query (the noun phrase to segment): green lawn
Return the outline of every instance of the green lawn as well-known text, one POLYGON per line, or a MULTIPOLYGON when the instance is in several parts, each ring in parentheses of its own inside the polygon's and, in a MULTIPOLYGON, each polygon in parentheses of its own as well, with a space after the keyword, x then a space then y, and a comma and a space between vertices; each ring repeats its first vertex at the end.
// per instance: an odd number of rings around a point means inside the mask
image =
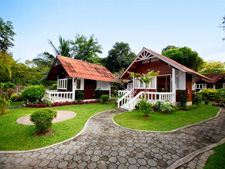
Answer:
POLYGON ((73 111, 77 113, 76 117, 62 122, 54 123, 52 126, 53 134, 49 136, 32 136, 35 132, 35 126, 28 126, 16 123, 16 120, 22 116, 28 115, 38 109, 36 108, 21 108, 8 110, 8 115, 0 115, 0 150, 25 150, 34 149, 54 144, 65 140, 74 136, 82 130, 87 120, 93 115, 99 112, 116 108, 115 104, 109 103, 103 105, 100 103, 94 103, 96 104, 74 105, 56 107, 52 109, 59 110, 64 110, 73 111))
POLYGON ((216 152, 211 156, 210 157, 207 162, 205 167, 203 168, 206 169, 225 169, 225 144, 223 144, 219 146, 214 148, 213 150, 216 152))
POLYGON ((165 114, 157 112, 155 112, 149 116, 152 116, 149 118, 143 118, 142 116, 143 114, 141 110, 134 110, 130 112, 127 112, 114 116, 114 120, 119 124, 122 126, 134 129, 144 130, 159 131, 169 131, 175 129, 194 123, 207 119, 216 115, 219 110, 219 108, 214 106, 208 105, 201 105, 196 109, 195 109, 187 111, 178 111, 171 114, 165 114))
POLYGON ((22 102, 23 101, 20 101, 16 102, 12 102, 10 103, 10 107, 17 106, 21 106, 22 102))

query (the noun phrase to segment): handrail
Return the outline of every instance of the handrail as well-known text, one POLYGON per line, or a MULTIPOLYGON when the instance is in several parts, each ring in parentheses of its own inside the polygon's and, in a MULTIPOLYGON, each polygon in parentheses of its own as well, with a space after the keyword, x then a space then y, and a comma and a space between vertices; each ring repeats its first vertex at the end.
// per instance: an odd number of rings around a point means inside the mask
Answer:
POLYGON ((131 97, 131 91, 128 91, 126 94, 117 101, 118 107, 119 109, 120 105, 121 100, 123 104, 124 104, 130 101, 131 97))

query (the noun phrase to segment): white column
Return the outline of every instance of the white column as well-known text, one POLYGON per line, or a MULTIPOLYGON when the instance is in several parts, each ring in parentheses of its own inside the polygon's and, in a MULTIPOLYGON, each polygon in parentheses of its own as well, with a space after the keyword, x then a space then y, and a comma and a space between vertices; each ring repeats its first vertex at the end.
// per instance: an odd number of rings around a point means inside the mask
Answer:
POLYGON ((173 97, 172 100, 174 104, 176 101, 176 89, 175 76, 175 70, 176 69, 172 68, 172 87, 173 97))
POLYGON ((133 87, 132 85, 133 90, 133 94, 134 92, 135 81, 135 77, 133 77, 133 85, 132 83, 133 87))
POLYGON ((75 96, 74 83, 74 78, 72 78, 72 99, 75 100, 75 96))
POLYGON ((109 99, 111 99, 111 85, 110 83, 109 94, 109 99))
POLYGON ((59 85, 59 81, 58 78, 59 80, 59 75, 57 75, 57 91, 58 89, 59 85))

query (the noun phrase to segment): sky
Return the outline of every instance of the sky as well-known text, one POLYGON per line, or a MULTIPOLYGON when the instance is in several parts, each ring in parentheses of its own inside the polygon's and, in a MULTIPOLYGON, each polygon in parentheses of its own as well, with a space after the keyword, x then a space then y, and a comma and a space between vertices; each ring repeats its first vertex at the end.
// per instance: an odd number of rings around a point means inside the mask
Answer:
POLYGON ((108 52, 116 42, 125 42, 129 44, 132 51, 138 54, 144 46, 159 53, 168 45, 174 45, 178 47, 186 46, 199 53, 200 57, 207 61, 212 60, 225 62, 225 43, 222 39, 225 35, 224 31, 218 27, 222 22, 222 19, 225 14, 225 0, 0 0, 0 16, 5 21, 11 20, 16 34, 14 44, 15 46, 11 49, 14 59, 23 62, 26 60, 31 60, 41 53, 47 51, 53 54, 55 53, 48 43, 48 39, 52 40, 55 46, 59 46, 58 39, 59 35, 66 39, 74 40, 77 34, 83 35, 89 38, 92 34, 96 38, 103 49, 103 53, 98 56, 103 57, 107 57, 108 52))

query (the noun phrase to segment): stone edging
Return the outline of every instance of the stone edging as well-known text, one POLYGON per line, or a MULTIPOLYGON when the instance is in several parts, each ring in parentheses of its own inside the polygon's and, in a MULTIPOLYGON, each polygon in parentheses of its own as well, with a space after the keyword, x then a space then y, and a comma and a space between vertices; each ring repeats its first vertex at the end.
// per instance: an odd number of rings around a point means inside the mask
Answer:
POLYGON ((83 128, 80 132, 73 137, 70 138, 64 141, 57 143, 44 147, 36 149, 29 150, 19 151, 0 151, 0 154, 11 153, 11 154, 18 153, 23 153, 37 151, 43 150, 51 147, 56 146, 61 144, 72 140, 78 137, 83 134, 83 133, 86 129, 90 120, 96 116, 102 113, 111 111, 114 109, 110 110, 109 110, 97 113, 98 114, 95 114, 88 119, 83 128))
POLYGON ((167 169, 175 169, 186 163, 190 162, 192 159, 198 155, 210 150, 213 148, 225 143, 225 138, 224 138, 217 143, 212 144, 205 147, 199 150, 197 150, 194 152, 193 152, 186 156, 178 160, 168 167, 167 169))
MULTIPOLYGON (((214 119, 218 117, 218 115, 219 117, 222 111, 221 107, 216 116, 210 118, 199 122, 184 126, 180 128, 168 131, 157 131, 141 130, 128 128, 120 125, 116 122, 115 123, 114 118, 115 114, 112 118, 112 122, 116 125, 123 128, 133 131, 147 132, 150 133, 171 133, 179 131, 179 130, 195 126, 206 122, 214 119)), ((118 113, 120 114, 124 113, 123 111, 122 113, 118 113)))

